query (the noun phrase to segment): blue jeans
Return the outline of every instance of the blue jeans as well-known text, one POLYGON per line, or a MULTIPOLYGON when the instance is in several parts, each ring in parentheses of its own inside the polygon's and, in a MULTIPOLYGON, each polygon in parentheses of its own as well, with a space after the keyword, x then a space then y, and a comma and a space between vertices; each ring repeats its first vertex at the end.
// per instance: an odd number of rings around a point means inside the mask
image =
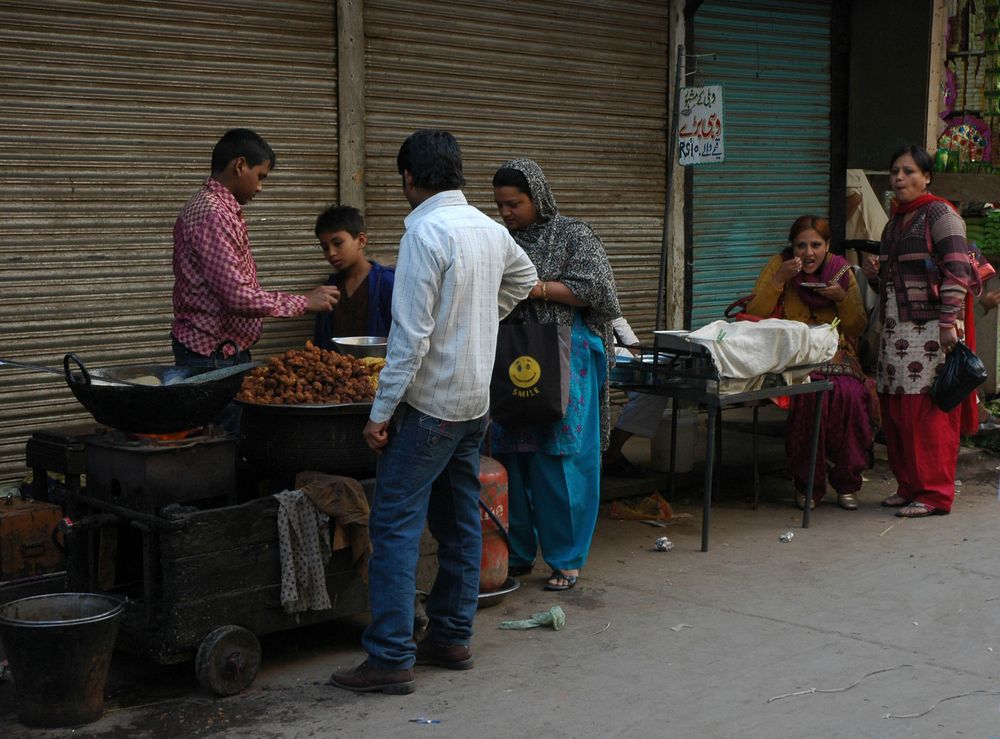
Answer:
POLYGON ((249 349, 240 351, 229 357, 224 357, 221 351, 217 349, 213 354, 207 357, 197 353, 190 349, 171 335, 172 350, 176 365, 189 367, 219 368, 252 361, 249 349))
POLYGON ((479 506, 479 449, 488 424, 487 417, 461 422, 441 421, 401 403, 391 423, 389 442, 378 459, 375 489, 369 522, 373 552, 369 562, 371 620, 362 637, 362 644, 369 657, 369 664, 377 669, 408 669, 416 662, 413 635, 416 571, 425 519, 438 545, 438 572, 427 602, 427 614, 435 641, 444 644, 469 644, 478 600, 482 542, 479 506))
MULTIPOLYGON (((229 358, 224 358, 222 352, 218 350, 208 357, 198 354, 190 349, 171 335, 172 349, 176 366, 214 369, 252 361, 249 349, 240 351, 229 358)), ((216 426, 221 428, 231 433, 239 433, 240 429, 242 408, 234 403, 229 403, 211 423, 216 426)))

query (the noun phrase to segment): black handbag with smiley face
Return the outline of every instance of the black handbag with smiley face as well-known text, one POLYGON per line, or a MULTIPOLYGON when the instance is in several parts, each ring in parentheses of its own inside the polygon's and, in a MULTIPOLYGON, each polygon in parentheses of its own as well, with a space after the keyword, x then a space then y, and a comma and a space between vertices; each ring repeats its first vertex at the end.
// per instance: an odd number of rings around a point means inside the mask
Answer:
POLYGON ((554 323, 514 323, 506 322, 499 325, 496 355, 490 389, 492 418, 501 424, 512 427, 551 423, 564 417, 569 398, 569 381, 571 328, 554 323))

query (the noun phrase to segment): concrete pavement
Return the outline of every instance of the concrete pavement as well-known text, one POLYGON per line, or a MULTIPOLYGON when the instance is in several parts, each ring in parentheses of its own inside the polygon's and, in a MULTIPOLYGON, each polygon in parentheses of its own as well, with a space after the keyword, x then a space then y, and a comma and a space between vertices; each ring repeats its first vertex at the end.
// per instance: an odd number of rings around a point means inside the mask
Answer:
MULTIPOLYGON (((466 673, 418 667, 416 693, 409 696, 355 695, 324 685, 332 669, 361 661, 357 626, 327 625, 265 638, 264 667, 247 693, 218 700, 198 689, 188 665, 167 668, 116 657, 116 680, 104 719, 75 731, 73 736, 374 737, 974 737, 1000 737, 1000 574, 997 458, 974 450, 960 458, 960 492, 953 515, 914 520, 900 520, 877 504, 895 489, 883 459, 868 473, 859 511, 848 512, 827 501, 815 509, 811 529, 800 529, 801 512, 792 505, 792 485, 773 463, 763 482, 762 504, 756 512, 746 508, 746 475, 726 476, 723 499, 714 507, 711 552, 701 553, 699 490, 678 493, 675 509, 681 516, 662 528, 601 517, 590 560, 576 589, 562 594, 543 592, 544 565, 499 605, 479 612, 474 645, 476 668, 466 673), (565 630, 499 631, 499 621, 526 617, 559 604, 568 615, 565 630), (654 552, 653 541, 664 534, 675 542, 672 552, 654 552), (781 544, 779 534, 792 530, 792 541, 781 544), (414 723, 422 717, 441 723, 414 723)), ((25 730, 14 722, 11 684, 0 686, 0 721, 7 736, 47 737, 67 734, 25 730)), ((746 440, 730 434, 723 443, 735 467, 746 440)), ((768 460, 780 459, 780 440, 772 439, 768 460)))

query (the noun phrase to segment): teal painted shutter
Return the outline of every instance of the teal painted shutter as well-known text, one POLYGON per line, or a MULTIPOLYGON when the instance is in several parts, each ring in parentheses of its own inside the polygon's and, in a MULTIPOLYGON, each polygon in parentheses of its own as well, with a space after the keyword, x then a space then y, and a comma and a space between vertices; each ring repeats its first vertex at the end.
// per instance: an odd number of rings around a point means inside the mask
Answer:
POLYGON ((799 215, 810 214, 828 216, 830 199, 830 45, 831 11, 830 2, 742 2, 734 0, 706 0, 695 13, 693 53, 699 54, 694 84, 723 84, 725 163, 695 166, 693 174, 693 202, 692 329, 720 318, 726 306, 738 297, 750 293, 763 264, 786 244, 788 229, 799 215))

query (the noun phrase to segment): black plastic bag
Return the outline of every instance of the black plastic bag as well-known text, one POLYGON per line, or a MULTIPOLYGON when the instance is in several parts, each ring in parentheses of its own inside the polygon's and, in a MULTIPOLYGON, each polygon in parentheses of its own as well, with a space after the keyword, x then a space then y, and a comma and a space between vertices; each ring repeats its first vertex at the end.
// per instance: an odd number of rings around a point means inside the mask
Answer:
POLYGON ((947 412, 959 405, 966 397, 987 379, 987 371, 981 359, 962 342, 959 342, 951 352, 947 354, 944 364, 931 386, 930 393, 931 398, 941 411, 947 412))

